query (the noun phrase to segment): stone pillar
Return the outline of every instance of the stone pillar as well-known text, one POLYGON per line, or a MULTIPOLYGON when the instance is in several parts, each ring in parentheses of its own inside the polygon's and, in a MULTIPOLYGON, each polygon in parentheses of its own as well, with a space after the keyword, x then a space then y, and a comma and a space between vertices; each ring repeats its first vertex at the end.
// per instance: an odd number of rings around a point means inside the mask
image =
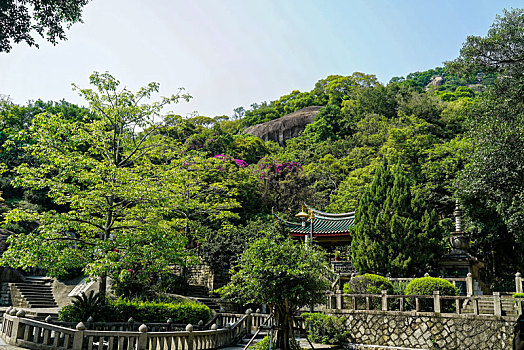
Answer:
POLYGON ((75 350, 82 350, 83 348, 84 332, 86 328, 82 321, 81 322, 77 324, 75 333, 74 333, 72 349, 75 350))
POLYGON ((466 279, 466 295, 468 296, 472 296, 473 294, 473 278, 471 273, 468 273, 466 279))
POLYGON ((522 277, 520 272, 517 272, 515 276, 515 279, 516 293, 523 293, 522 282, 522 277))
POLYGON ((501 316, 502 314, 502 308, 501 303, 500 292, 493 292, 493 296, 494 314, 496 316, 501 316))
POLYGON ((187 339, 187 346, 186 350, 193 350, 194 346, 194 341, 193 326, 190 324, 188 324, 185 329, 186 329, 186 332, 189 332, 189 335, 187 339))
POLYGON ((137 350, 146 350, 147 348, 147 342, 148 334, 147 336, 148 327, 144 324, 142 324, 139 328, 140 336, 139 334, 137 345, 137 350))
POLYGON ((246 317, 247 315, 246 322, 246 333, 250 335, 251 334, 252 326, 252 311, 251 309, 247 309, 246 312, 246 317))
POLYGON ((434 313, 441 313, 441 306, 440 291, 436 290, 438 291, 433 291, 434 313))
POLYGON ((337 290, 336 293, 336 309, 341 310, 342 308, 342 294, 341 296, 342 291, 341 290, 337 290))
POLYGON ((388 309, 387 292, 387 290, 383 290, 381 291, 382 303, 382 311, 387 311, 388 309))

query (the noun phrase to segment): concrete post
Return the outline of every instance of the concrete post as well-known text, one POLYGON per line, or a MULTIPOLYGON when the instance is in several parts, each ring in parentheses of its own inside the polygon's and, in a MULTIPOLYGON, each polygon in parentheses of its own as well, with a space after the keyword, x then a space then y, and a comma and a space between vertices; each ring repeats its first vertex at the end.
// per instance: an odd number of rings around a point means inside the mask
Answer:
MULTIPOLYGON (((19 317, 16 317, 16 313, 13 318, 11 333, 10 337, 8 339, 7 343, 10 345, 16 345, 16 340, 19 333, 20 321, 19 317)), ((16 311, 16 309, 14 309, 9 313, 14 313, 13 311, 16 311)))
POLYGON ((82 350, 83 348, 84 332, 86 328, 82 321, 81 322, 77 324, 75 334, 74 332, 73 340, 73 344, 72 349, 75 350, 82 350))
POLYGON ((140 336, 139 334, 137 345, 137 350, 146 350, 147 348, 147 342, 148 334, 147 336, 148 327, 144 324, 142 324, 139 328, 140 336))
POLYGON ((337 290, 336 293, 336 308, 337 310, 341 310, 342 308, 342 294, 341 296, 342 291, 341 290, 337 290))
POLYGON ((387 292, 387 290, 383 290, 381 291, 382 303, 382 311, 387 311, 388 309, 387 292))
POLYGON ((467 296, 472 296, 473 294, 473 278, 471 273, 468 273, 466 279, 466 292, 467 296))
POLYGON ((516 293, 523 293, 522 282, 522 277, 520 272, 517 272, 515 276, 516 293))
POLYGON ((433 291, 434 313, 441 313, 441 306, 440 291, 436 290, 438 291, 433 291))
POLYGON ((252 330, 252 311, 250 308, 246 310, 246 314, 247 318, 246 319, 246 334, 250 335, 252 330))
POLYGON ((190 324, 188 324, 185 329, 186 329, 186 332, 189 332, 189 335, 187 339, 187 346, 186 350, 193 350, 194 346, 194 341, 193 326, 190 324))
POLYGON ((210 329, 213 331, 215 331, 215 334, 213 338, 214 340, 213 347, 214 349, 218 349, 218 328, 216 324, 213 324, 210 329))
POLYGON ((502 314, 502 308, 501 301, 500 292, 493 292, 493 296, 494 314, 496 316, 501 316, 502 314))

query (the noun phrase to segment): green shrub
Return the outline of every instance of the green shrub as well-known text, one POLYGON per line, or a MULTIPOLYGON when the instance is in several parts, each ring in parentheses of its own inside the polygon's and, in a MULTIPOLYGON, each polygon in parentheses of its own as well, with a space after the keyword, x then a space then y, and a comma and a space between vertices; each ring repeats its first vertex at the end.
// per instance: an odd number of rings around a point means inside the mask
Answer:
MULTIPOLYGON (((265 336, 265 337, 255 344, 252 348, 254 350, 269 350, 270 338, 269 336, 265 336)), ((273 339, 272 350, 276 350, 275 339, 273 339)))
POLYGON ((515 298, 524 298, 524 293, 513 293, 512 297, 515 298))
POLYGON ((59 319, 61 320, 74 322, 85 321, 90 317, 98 321, 104 321, 108 313, 108 307, 104 299, 101 298, 99 294, 91 290, 88 294, 83 293, 79 296, 74 296, 71 304, 63 308, 59 313, 59 319))
MULTIPOLYGON (((413 280, 405 287, 405 295, 425 295, 432 296, 434 291, 439 291, 441 295, 457 295, 457 291, 451 282, 448 281, 441 278, 429 277, 424 277, 420 278, 417 278, 413 280)), ((433 300, 429 299, 422 299, 420 302, 421 311, 428 311, 432 310, 433 300)), ((441 305, 443 311, 452 311, 454 304, 452 300, 442 300, 441 305)), ((412 306, 415 302, 414 299, 409 299, 409 302, 412 306)))
MULTIPOLYGON (((207 322, 210 318, 210 311, 207 306, 195 302, 185 301, 178 303, 168 303, 137 301, 131 301, 124 299, 118 299, 113 301, 109 301, 101 313, 92 316, 96 321, 117 322, 125 322, 131 317, 140 322, 166 322, 170 317, 174 323, 179 323, 188 324, 186 323, 196 324, 201 320, 207 322)), ((77 308, 73 305, 63 307, 59 314, 60 320, 73 322, 80 321, 85 321, 89 316, 82 318, 77 308)))
POLYGON ((306 329, 309 329, 309 337, 312 342, 326 344, 333 344, 331 345, 339 344, 347 340, 350 334, 349 330, 345 330, 345 317, 336 317, 327 315, 320 313, 304 313, 301 315, 305 320, 306 329))
POLYGON ((344 284, 344 293, 349 294, 381 294, 381 290, 387 290, 389 295, 393 293, 393 286, 391 282, 386 278, 382 276, 374 274, 366 274, 362 275, 358 275, 352 278, 349 283, 344 284))
POLYGON ((170 318, 176 323, 188 323, 195 324, 202 320, 206 323, 210 318, 210 311, 207 306, 194 302, 187 301, 177 304, 142 301, 131 301, 123 299, 118 299, 111 303, 115 318, 119 321, 126 321, 131 317, 140 322, 164 322, 170 318))

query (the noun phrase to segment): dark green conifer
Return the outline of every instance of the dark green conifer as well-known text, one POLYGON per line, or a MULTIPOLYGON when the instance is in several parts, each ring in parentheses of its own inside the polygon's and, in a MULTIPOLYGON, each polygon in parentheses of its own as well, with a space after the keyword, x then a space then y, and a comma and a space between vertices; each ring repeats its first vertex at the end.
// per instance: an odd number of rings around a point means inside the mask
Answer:
POLYGON ((356 225, 353 232, 352 249, 352 263, 362 273, 376 273, 383 274, 390 273, 395 276, 408 276, 429 271, 437 265, 437 261, 442 253, 442 231, 435 211, 428 212, 422 199, 417 195, 412 195, 410 185, 399 164, 394 167, 388 166, 385 161, 378 170, 368 191, 362 196, 356 214, 356 225))

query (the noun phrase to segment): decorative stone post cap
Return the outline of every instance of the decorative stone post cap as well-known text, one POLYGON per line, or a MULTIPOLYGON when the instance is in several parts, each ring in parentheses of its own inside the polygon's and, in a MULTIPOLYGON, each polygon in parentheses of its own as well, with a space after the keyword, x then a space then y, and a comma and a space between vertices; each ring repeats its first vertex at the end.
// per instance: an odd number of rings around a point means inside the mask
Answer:
POLYGON ((257 313, 261 313, 261 309, 259 308, 257 308, 255 312, 257 313))
POLYGON ((15 308, 14 308, 10 310, 9 315, 14 316, 15 316, 18 310, 15 308))
POLYGON ((223 307, 222 306, 219 310, 220 313, 224 313, 225 312, 225 308, 223 307))
POLYGON ((521 277, 522 276, 520 272, 517 272, 515 275, 515 277, 521 277))
POLYGON ((173 322, 172 318, 170 318, 167 320, 167 324, 172 324, 173 322))
POLYGON ((427 271, 424 275, 424 277, 430 277, 430 275, 427 271))
POLYGON ((139 327, 138 331, 139 329, 139 332, 144 333, 148 331, 148 329, 147 325, 143 324, 139 327))
POLYGON ((16 314, 17 317, 23 317, 25 316, 25 312, 22 308, 21 310, 19 310, 16 314))
POLYGON ((86 329, 86 328, 83 322, 79 322, 76 326, 76 329, 80 331, 82 331, 86 329))
POLYGON ((131 317, 130 317, 127 322, 130 323, 132 323, 136 321, 131 317))
POLYGON ((247 314, 245 315, 251 315, 252 313, 252 309, 250 308, 248 309, 247 309, 245 313, 247 314))
POLYGON ((53 320, 52 319, 51 315, 49 315, 45 318, 45 322, 49 323, 53 320))
POLYGON ((467 276, 469 278, 473 277, 472 276, 472 273, 468 273, 467 276))
POLYGON ((87 322, 91 323, 94 322, 94 319, 91 315, 87 320, 87 322))
POLYGON ((5 313, 7 314, 11 313, 10 312, 13 308, 14 307, 10 306, 6 309, 5 313))
POLYGON ((218 328, 219 327, 215 324, 214 323, 211 327, 211 330, 217 330, 218 328))
POLYGON ((187 326, 186 324, 185 330, 188 332, 192 332, 194 327, 192 326, 194 325, 189 324, 187 326))
POLYGON ((198 326, 201 327, 204 325, 203 319, 202 321, 201 319, 198 323, 198 326))

